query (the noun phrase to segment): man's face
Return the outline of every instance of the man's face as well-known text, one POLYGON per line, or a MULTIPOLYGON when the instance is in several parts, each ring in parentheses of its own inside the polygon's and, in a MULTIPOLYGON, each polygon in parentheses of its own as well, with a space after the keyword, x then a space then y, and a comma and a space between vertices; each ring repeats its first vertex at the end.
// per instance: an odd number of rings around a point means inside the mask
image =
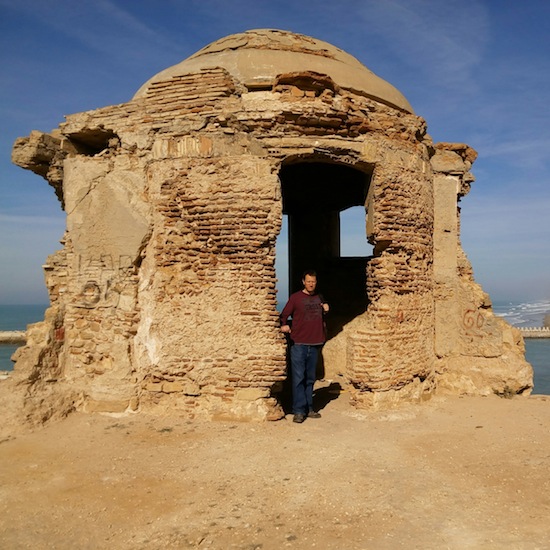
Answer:
POLYGON ((316 276, 306 275, 302 282, 307 293, 312 294, 314 293, 316 287, 317 281, 316 276))

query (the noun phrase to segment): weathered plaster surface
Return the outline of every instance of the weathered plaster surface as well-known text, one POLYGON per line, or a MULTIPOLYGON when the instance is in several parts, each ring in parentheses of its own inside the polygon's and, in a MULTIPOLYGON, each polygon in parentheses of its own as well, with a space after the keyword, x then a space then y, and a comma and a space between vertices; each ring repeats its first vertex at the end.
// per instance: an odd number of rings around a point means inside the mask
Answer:
MULTIPOLYGON (((280 332, 276 307, 275 244, 282 222, 281 168, 293 163, 311 161, 351 166, 366 175, 366 237, 374 246, 374 257, 366 261, 366 290, 356 299, 365 306, 362 313, 336 327, 323 352, 325 377, 337 379, 349 389, 352 403, 358 407, 391 406, 402 401, 424 400, 435 392, 529 394, 533 373, 524 359, 521 334, 493 315, 489 298, 474 281, 471 267, 460 246, 458 200, 469 191, 474 150, 463 144, 433 144, 421 119, 383 87, 375 94, 347 85, 351 80, 369 79, 370 70, 352 67, 366 74, 338 80, 338 72, 321 70, 323 57, 315 53, 315 69, 275 75, 265 74, 251 86, 251 67, 233 72, 219 62, 224 40, 208 51, 149 81, 129 103, 71 115, 52 135, 34 132, 14 144, 13 161, 45 177, 53 186, 68 216, 63 249, 49 257, 45 269, 51 304, 44 321, 29 328, 27 345, 18 351, 14 382, 26 390, 25 416, 37 422, 75 409, 88 411, 179 410, 187 414, 265 419, 281 418, 280 391, 286 376, 286 343, 280 332)), ((255 31, 231 39, 276 51, 277 63, 303 53, 304 38, 290 33, 255 31)), ((337 279, 344 280, 347 272, 339 258, 327 258, 337 279)))

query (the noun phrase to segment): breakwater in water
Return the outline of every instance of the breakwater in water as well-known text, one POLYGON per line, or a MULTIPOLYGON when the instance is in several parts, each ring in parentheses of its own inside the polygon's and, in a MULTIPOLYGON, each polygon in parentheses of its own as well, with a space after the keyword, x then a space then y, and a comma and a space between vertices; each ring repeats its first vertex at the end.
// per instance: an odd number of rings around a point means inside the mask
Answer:
POLYGON ((520 330, 524 338, 550 338, 550 328, 546 327, 542 328, 543 327, 521 327, 520 330))
POLYGON ((0 331, 0 344, 24 344, 26 341, 26 331, 0 331))

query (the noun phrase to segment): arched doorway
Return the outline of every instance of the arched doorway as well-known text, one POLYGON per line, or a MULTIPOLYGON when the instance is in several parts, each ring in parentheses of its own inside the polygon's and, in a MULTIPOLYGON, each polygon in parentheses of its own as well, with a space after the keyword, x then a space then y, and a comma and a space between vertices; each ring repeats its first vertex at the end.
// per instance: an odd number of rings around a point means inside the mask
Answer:
POLYGON ((366 266, 369 256, 342 257, 340 247, 341 234, 340 213, 353 206, 364 207, 373 169, 366 167, 357 168, 348 165, 314 159, 301 159, 283 164, 280 172, 283 206, 283 212, 287 217, 288 247, 288 292, 292 293, 300 289, 302 273, 307 269, 316 269, 319 279, 319 290, 330 304, 331 311, 327 324, 329 338, 339 332, 345 324, 365 310, 367 305, 366 284, 366 266))

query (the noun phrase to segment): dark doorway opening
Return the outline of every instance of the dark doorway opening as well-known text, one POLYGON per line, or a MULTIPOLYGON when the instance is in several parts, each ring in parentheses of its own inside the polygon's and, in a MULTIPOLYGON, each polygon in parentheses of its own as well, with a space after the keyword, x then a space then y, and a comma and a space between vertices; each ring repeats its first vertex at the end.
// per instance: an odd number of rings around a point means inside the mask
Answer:
MULTIPOLYGON (((287 241, 278 243, 278 250, 285 250, 285 259, 278 258, 280 266, 286 266, 287 273, 278 272, 288 285, 283 285, 287 295, 302 289, 302 275, 305 270, 314 269, 318 272, 318 289, 331 308, 327 318, 327 335, 329 339, 341 331, 344 325, 365 311, 367 306, 366 277, 366 268, 369 256, 343 256, 341 249, 342 236, 349 228, 341 224, 341 213, 354 207, 361 207, 364 213, 372 172, 370 167, 355 168, 349 165, 315 159, 302 159, 284 164, 279 175, 281 184, 284 220, 283 229, 287 241)), ((314 408, 321 409, 331 400, 337 398, 340 389, 337 383, 316 385, 314 393, 314 408)), ((286 414, 292 411, 291 371, 289 363, 288 375, 279 398, 286 414)), ((324 367, 321 356, 318 368, 317 379, 324 379, 324 367)), ((366 244, 366 224, 363 217, 362 229, 355 227, 356 233, 362 232, 366 244)), ((280 300, 281 309, 286 300, 280 300)))
POLYGON ((314 269, 318 272, 319 290, 332 309, 327 319, 328 338, 338 333, 346 323, 365 311, 367 305, 366 282, 366 265, 369 257, 342 257, 340 248, 341 236, 340 213, 356 205, 364 208, 372 172, 369 168, 360 169, 347 165, 316 160, 286 163, 280 171, 283 205, 283 213, 287 216, 288 248, 288 292, 292 293, 302 288, 301 280, 303 272, 308 269, 314 269))

